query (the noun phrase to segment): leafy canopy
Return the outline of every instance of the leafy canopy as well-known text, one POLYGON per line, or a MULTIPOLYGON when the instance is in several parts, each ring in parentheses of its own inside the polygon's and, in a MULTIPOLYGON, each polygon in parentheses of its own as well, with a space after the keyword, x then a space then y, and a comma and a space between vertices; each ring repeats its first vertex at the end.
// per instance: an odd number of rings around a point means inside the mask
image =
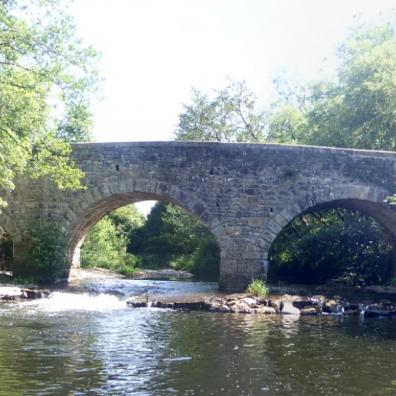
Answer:
POLYGON ((140 258, 142 267, 151 268, 165 268, 170 267, 180 270, 188 270, 201 279, 217 280, 219 271, 220 254, 218 245, 211 234, 196 216, 177 206, 171 204, 157 203, 152 209, 144 225, 133 232, 130 238, 129 250, 140 258))
POLYGON ((215 92, 213 99, 196 89, 192 89, 192 103, 189 105, 184 105, 184 112, 179 115, 179 122, 175 131, 175 136, 176 140, 220 141, 225 142, 265 142, 266 114, 256 111, 256 97, 247 87, 246 82, 237 82, 233 81, 225 88, 215 92))
POLYGON ((368 149, 396 150, 396 36, 394 28, 390 24, 369 29, 360 27, 352 29, 344 43, 338 48, 339 66, 337 72, 337 78, 333 81, 318 81, 305 85, 292 85, 290 81, 280 78, 274 79, 274 86, 278 94, 277 99, 264 111, 258 111, 255 95, 250 91, 245 82, 231 82, 227 87, 214 92, 213 99, 193 88, 191 103, 184 106, 184 110, 179 116, 179 121, 174 134, 177 140, 221 141, 226 142, 266 142, 307 144, 368 149))
POLYGON ((82 247, 81 254, 81 265, 84 267, 100 267, 118 271, 130 276, 138 262, 138 258, 127 252, 128 243, 132 233, 137 228, 143 226, 144 221, 144 217, 139 213, 134 205, 129 205, 119 208, 109 214, 96 223, 89 232, 82 247))
POLYGON ((282 136, 281 141, 307 144, 365 149, 396 150, 396 31, 389 25, 368 29, 356 28, 352 30, 346 41, 338 48, 339 63, 336 81, 318 81, 304 87, 298 87, 289 95, 281 94, 272 114, 272 133, 275 138, 282 136), (285 129, 285 125, 290 127, 285 129))
POLYGON ((67 142, 90 140, 89 131, 91 124, 90 102, 97 86, 98 77, 94 67, 97 57, 96 52, 90 47, 85 47, 80 40, 76 38, 73 20, 67 14, 66 8, 60 0, 2 0, 0 4, 0 189, 0 204, 5 204, 4 195, 6 191, 13 189, 15 177, 21 173, 35 178, 45 176, 51 177, 60 188, 79 188, 82 174, 70 158, 70 146, 67 142))

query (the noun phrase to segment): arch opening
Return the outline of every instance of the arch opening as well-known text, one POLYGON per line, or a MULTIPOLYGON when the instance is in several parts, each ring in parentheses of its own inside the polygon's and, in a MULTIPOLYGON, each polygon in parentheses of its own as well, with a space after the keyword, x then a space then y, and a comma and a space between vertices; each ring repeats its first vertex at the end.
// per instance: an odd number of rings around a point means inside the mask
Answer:
POLYGON ((296 216, 283 227, 271 244, 268 255, 269 263, 268 281, 272 283, 317 284, 323 284, 353 286, 363 286, 372 284, 381 285, 395 281, 396 257, 395 214, 389 207, 374 202, 354 199, 346 199, 327 202, 311 207, 296 216))
POLYGON ((100 202, 88 211, 70 237, 67 260, 72 264, 72 270, 80 267, 93 267, 97 266, 115 270, 129 276, 133 276, 133 271, 152 269, 158 270, 168 268, 176 270, 186 270, 191 272, 200 279, 211 280, 218 280, 219 272, 220 250, 215 238, 207 225, 195 214, 181 206, 178 202, 153 194, 134 193, 132 194, 117 194, 104 201, 100 202), (146 201, 156 201, 146 218, 138 212, 133 204, 146 201))

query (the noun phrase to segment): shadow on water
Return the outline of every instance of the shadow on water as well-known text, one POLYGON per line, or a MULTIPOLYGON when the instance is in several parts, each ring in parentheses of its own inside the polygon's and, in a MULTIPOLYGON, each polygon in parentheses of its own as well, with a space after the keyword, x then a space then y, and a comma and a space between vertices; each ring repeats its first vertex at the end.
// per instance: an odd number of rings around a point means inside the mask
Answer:
MULTIPOLYGON (((132 309, 126 307, 121 296, 101 294, 57 292, 47 300, 0 305, 0 394, 10 395, 97 394, 126 395, 249 395, 392 395, 396 394, 395 329, 396 322, 389 320, 331 316, 312 317, 247 315, 204 312, 180 312, 148 308, 132 309)), ((97 285, 100 291, 119 289, 126 295, 149 287, 162 293, 179 291, 195 293, 211 289, 212 284, 114 280, 97 285)))

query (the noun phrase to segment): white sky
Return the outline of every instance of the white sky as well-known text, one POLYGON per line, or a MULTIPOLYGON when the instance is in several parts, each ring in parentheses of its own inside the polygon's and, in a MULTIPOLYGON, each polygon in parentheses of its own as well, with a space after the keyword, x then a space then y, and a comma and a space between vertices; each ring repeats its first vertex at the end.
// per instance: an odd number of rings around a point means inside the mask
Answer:
POLYGON ((373 22, 395 16, 396 0, 111 0, 75 0, 69 10, 76 19, 79 34, 87 44, 91 44, 102 53, 99 69, 104 78, 103 89, 103 100, 95 104, 93 133, 95 141, 121 141, 170 140, 183 104, 189 102, 192 86, 206 92, 224 87, 228 77, 237 80, 246 80, 250 89, 256 93, 260 104, 268 103, 271 92, 271 80, 282 69, 299 81, 334 75, 336 67, 335 49, 345 37, 348 29, 359 15, 364 22, 373 22))

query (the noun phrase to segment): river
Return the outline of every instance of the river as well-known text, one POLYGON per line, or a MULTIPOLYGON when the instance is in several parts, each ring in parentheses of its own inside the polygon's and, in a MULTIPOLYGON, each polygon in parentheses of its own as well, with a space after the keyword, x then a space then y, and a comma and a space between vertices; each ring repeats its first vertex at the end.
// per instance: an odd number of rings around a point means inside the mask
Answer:
POLYGON ((0 395, 137 395, 141 396, 182 395, 396 395, 396 321, 389 319, 364 319, 357 317, 322 316, 318 317, 268 316, 203 312, 182 312, 149 308, 134 309, 126 307, 125 300, 127 295, 148 293, 161 294, 207 293, 215 291, 216 285, 212 283, 91 279, 84 286, 88 292, 61 291, 52 293, 48 299, 14 303, 1 303, 0 308, 0 395))

